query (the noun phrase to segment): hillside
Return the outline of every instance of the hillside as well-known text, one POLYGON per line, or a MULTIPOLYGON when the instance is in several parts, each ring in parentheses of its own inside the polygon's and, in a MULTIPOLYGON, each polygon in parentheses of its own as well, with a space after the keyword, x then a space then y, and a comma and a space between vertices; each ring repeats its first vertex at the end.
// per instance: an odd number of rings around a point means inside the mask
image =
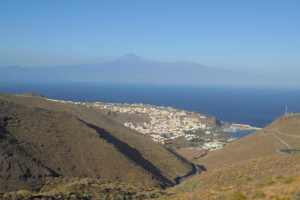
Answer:
POLYGON ((201 158, 198 162, 208 169, 200 174, 179 185, 166 191, 174 193, 173 199, 230 199, 234 200, 247 199, 259 199, 296 200, 300 199, 300 152, 295 152, 291 155, 279 153, 277 149, 300 149, 300 114, 290 114, 281 117, 267 127, 261 130, 239 140, 217 151, 209 152, 207 156, 201 158))
POLYGON ((6 193, 2 197, 6 199, 29 197, 33 198, 72 199, 76 198, 87 199, 112 198, 118 199, 192 199, 215 199, 224 200, 257 199, 292 200, 300 199, 300 153, 289 155, 279 153, 276 149, 293 148, 300 148, 300 114, 287 115, 283 116, 267 127, 233 143, 200 159, 202 165, 208 169, 176 186, 165 190, 152 188, 158 185, 164 186, 173 185, 176 179, 175 170, 180 170, 188 172, 191 166, 180 157, 161 146, 151 142, 136 132, 124 127, 120 124, 107 118, 93 109, 71 104, 54 102, 35 97, 26 97, 0 94, 0 125, 2 150, 1 175, 1 181, 2 191, 19 191, 6 193), (156 169, 147 168, 146 164, 151 165, 156 169), (37 191, 37 193, 26 191, 24 189, 37 191), (160 170, 160 174, 155 170, 160 170))
POLYGON ((174 185, 179 178, 191 172, 192 168, 190 164, 182 158, 162 146, 151 141, 136 132, 126 128, 122 125, 109 119, 97 112, 84 106, 64 104, 35 97, 26 97, 0 94, 1 105, 0 111, 2 142, 3 146, 2 150, 3 154, 1 168, 7 170, 2 170, 1 191, 21 189, 39 189, 48 177, 92 177, 105 178, 155 187, 164 187, 174 185), (21 172, 13 174, 17 169, 21 172))
POLYGON ((168 189, 166 192, 173 193, 172 199, 183 200, 203 199, 234 200, 259 199, 282 200, 296 200, 300 199, 300 155, 290 156, 280 155, 278 154, 269 156, 226 165, 222 167, 214 169, 210 171, 204 172, 197 176, 173 188, 168 189))
MULTIPOLYGON (((4 143, 9 143, 13 145, 14 149, 5 148, 1 149, 7 154, 2 160, 2 177, 7 177, 3 180, 1 185, 5 186, 7 180, 14 181, 20 186, 19 182, 26 184, 31 181, 34 186, 38 186, 35 181, 41 182, 40 177, 46 175, 38 173, 31 165, 37 165, 37 167, 44 168, 42 172, 47 171, 51 172, 51 177, 63 176, 76 177, 90 177, 117 178, 124 181, 132 182, 136 181, 146 185, 155 185, 155 181, 152 181, 152 176, 146 171, 135 165, 134 161, 127 157, 112 145, 102 139, 105 135, 104 131, 93 129, 73 116, 64 112, 59 112, 49 111, 38 108, 32 108, 4 101, 0 101, 1 117, 2 121, 1 126, 4 143), (22 157, 23 153, 28 157, 29 162, 22 157), (20 152, 15 152, 15 148, 20 152), (143 177, 143 180, 137 177, 143 177)), ((10 190, 12 186, 7 189, 10 190)))
POLYGON ((21 190, 0 194, 0 198, 6 200, 20 200, 24 199, 45 200, 62 200, 60 199, 69 200, 79 199, 92 200, 107 199, 122 200, 120 199, 133 200, 156 199, 160 197, 164 197, 166 199, 170 199, 171 195, 167 192, 159 188, 154 188, 142 186, 133 183, 129 183, 117 181, 113 181, 108 179, 82 178, 54 178, 53 180, 47 181, 45 185, 41 188, 39 192, 33 192, 26 190, 21 190))
POLYGON ((205 199, 209 200, 213 199, 222 200, 271 199, 272 200, 298 200, 300 197, 300 154, 293 156, 278 155, 265 157, 231 164, 210 171, 204 172, 174 187, 163 190, 155 188, 147 188, 133 184, 118 182, 105 179, 91 179, 87 178, 83 179, 73 178, 56 178, 47 182, 43 188, 37 194, 22 190, 17 192, 3 194, 6 199, 13 199, 10 197, 19 197, 30 196, 39 199, 49 197, 52 199, 106 199, 159 199, 164 200, 168 199, 181 200, 192 200, 205 199))
POLYGON ((232 143, 231 143, 220 150, 209 152, 208 155, 202 158, 195 161, 195 164, 204 166, 207 169, 212 169, 223 165, 250 159, 262 157, 270 155, 278 155, 277 149, 285 149, 287 144, 289 148, 300 149, 300 114, 293 114, 291 115, 286 115, 279 118, 274 122, 267 127, 251 134, 232 143))

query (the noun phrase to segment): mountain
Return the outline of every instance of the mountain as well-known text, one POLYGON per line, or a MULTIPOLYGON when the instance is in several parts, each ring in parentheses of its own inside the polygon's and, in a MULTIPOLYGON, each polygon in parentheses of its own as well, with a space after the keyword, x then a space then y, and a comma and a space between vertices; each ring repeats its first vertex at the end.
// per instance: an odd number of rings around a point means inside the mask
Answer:
POLYGON ((122 63, 120 64, 127 63, 135 64, 147 63, 151 63, 151 61, 148 61, 132 53, 131 53, 129 54, 128 54, 119 58, 116 59, 111 62, 116 63, 122 63))
POLYGON ((21 67, 17 66, 1 67, 0 70, 0 80, 7 81, 68 81, 72 80, 83 81, 100 81, 123 82, 137 82, 160 83, 193 83, 216 84, 299 84, 299 80, 294 80, 290 78, 279 77, 260 75, 255 73, 244 73, 228 70, 224 70, 206 66, 199 64, 187 62, 161 63, 149 61, 142 58, 134 54, 129 54, 108 62, 97 64, 78 65, 70 66, 42 67, 21 67))
POLYGON ((146 187, 159 187, 163 188, 175 185, 179 179, 192 172, 192 165, 182 157, 138 133, 116 122, 109 119, 100 113, 85 106, 50 101, 45 98, 35 95, 17 95, 0 94, 0 151, 1 155, 0 160, 1 175, 0 180, 0 192, 13 191, 24 189, 37 191, 48 181, 58 177, 63 178, 69 177, 74 178, 100 178, 140 185, 146 187))

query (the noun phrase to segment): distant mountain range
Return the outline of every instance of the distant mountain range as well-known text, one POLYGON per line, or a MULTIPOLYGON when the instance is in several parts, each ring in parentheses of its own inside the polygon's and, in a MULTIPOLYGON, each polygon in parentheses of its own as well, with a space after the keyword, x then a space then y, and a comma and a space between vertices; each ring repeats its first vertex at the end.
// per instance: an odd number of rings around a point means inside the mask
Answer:
POLYGON ((282 77, 270 76, 255 74, 238 72, 229 70, 224 70, 206 66, 199 64, 187 62, 161 63, 149 61, 133 54, 129 54, 108 62, 97 64, 89 64, 66 66, 44 67, 26 67, 14 66, 0 67, 0 80, 7 81, 75 81, 99 81, 122 82, 137 82, 160 83, 185 83, 224 84, 300 84, 300 80, 282 77))

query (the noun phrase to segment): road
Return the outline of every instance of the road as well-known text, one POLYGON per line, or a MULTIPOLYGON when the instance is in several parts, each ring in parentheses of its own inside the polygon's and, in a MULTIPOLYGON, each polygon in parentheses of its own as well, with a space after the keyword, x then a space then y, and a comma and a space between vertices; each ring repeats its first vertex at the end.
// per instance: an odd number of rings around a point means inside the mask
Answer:
POLYGON ((300 152, 300 149, 293 149, 285 142, 281 139, 274 135, 268 134, 268 132, 272 132, 276 134, 280 134, 290 136, 299 138, 299 136, 298 136, 287 134, 280 133, 276 131, 264 131, 263 134, 269 135, 273 137, 282 144, 285 148, 286 149, 277 149, 277 152, 284 154, 293 155, 292 151, 293 152, 298 151, 300 152))
POLYGON ((298 151, 300 152, 300 149, 278 149, 277 151, 280 153, 292 155, 294 154, 291 152, 298 151))
POLYGON ((185 177, 179 179, 177 183, 178 184, 179 184, 184 181, 193 177, 198 174, 198 171, 196 166, 193 162, 192 164, 192 168, 193 168, 192 174, 185 177))

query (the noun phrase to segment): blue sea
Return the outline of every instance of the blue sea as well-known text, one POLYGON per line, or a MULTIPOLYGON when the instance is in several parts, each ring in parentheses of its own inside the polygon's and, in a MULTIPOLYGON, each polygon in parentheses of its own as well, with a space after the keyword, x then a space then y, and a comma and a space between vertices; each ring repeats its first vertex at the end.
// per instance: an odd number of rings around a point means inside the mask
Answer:
POLYGON ((256 131, 254 130, 245 130, 243 131, 242 131, 234 133, 225 133, 228 135, 232 137, 241 138, 246 136, 256 131))
POLYGON ((215 116, 221 120, 233 123, 247 124, 257 127, 264 127, 271 123, 279 117, 283 115, 287 105, 289 112, 300 113, 300 88, 295 86, 284 86, 279 87, 271 86, 250 86, 230 85, 226 86, 222 85, 190 85, 168 84, 147 84, 125 83, 82 82, 77 81, 61 82, 0 82, 0 93, 18 94, 26 92, 38 93, 54 99, 77 101, 85 101, 94 102, 98 101, 103 102, 128 103, 139 103, 150 104, 160 106, 167 106, 215 116))

